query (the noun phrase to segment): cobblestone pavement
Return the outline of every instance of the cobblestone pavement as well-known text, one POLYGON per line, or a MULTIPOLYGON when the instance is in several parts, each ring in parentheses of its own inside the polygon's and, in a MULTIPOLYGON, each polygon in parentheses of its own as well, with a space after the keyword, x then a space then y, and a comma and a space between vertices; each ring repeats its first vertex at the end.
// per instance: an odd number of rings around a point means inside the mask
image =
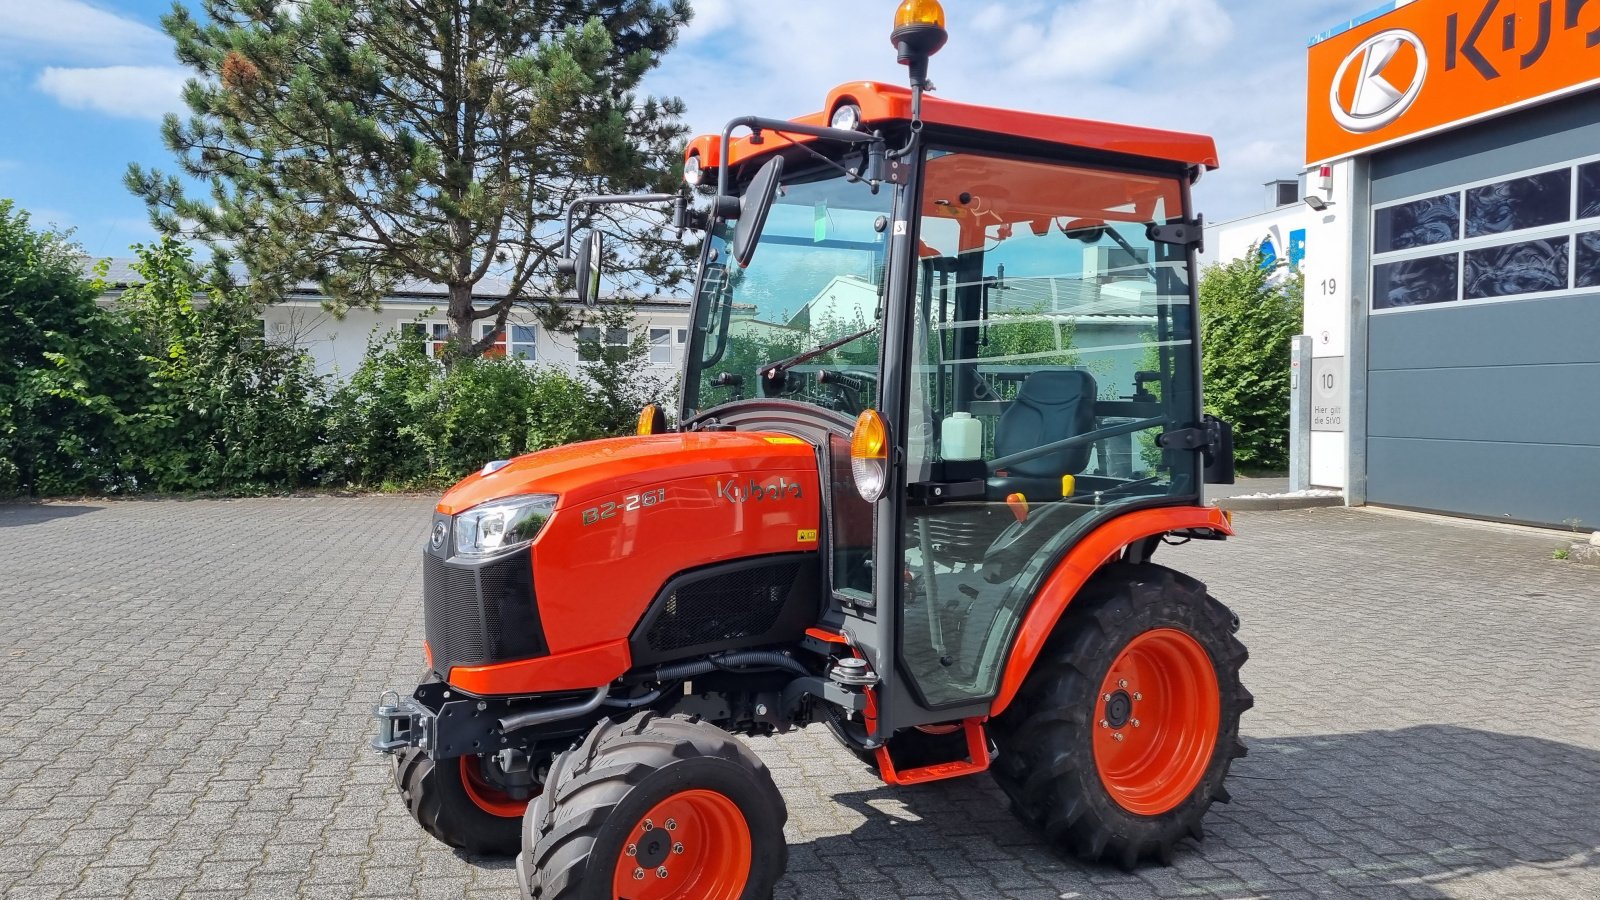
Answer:
MULTIPOLYGON (((1253 658, 1244 673, 1258 700, 1244 725, 1252 753, 1234 767, 1233 804, 1212 811, 1203 845, 1185 847, 1175 866, 1127 874, 1058 857, 1013 820, 985 777, 896 791, 877 783, 819 730, 756 743, 788 798, 791 862, 779 898, 1001 897, 1022 900, 1079 897, 1600 897, 1600 571, 1551 561, 1552 540, 1360 511, 1308 510, 1240 515, 1241 539, 1168 551, 1166 561, 1197 574, 1242 615, 1253 658)), ((419 669, 418 553, 428 519, 426 499, 320 499, 229 502, 131 502, 0 507, 0 672, 12 698, 0 711, 0 891, 6 897, 515 897, 507 863, 462 857, 422 835, 389 787, 388 765, 366 749, 369 705, 383 688, 409 685, 419 669)))

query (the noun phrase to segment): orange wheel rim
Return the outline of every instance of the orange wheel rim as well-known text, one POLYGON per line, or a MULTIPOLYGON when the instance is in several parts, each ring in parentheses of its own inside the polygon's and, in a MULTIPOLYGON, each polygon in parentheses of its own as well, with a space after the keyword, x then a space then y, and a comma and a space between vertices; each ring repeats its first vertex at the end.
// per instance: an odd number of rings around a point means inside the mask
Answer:
POLYGON ((1215 748, 1220 717, 1220 697, 1214 667, 1206 650, 1192 637, 1181 630, 1162 628, 1141 633, 1123 649, 1106 675, 1096 699, 1093 746, 1097 769, 1103 786, 1123 809, 1138 815, 1159 815, 1176 807, 1189 797, 1208 769, 1215 748))
POLYGON ((462 783, 470 800, 481 810, 497 817, 506 818, 520 818, 528 807, 529 800, 520 800, 491 785, 483 776, 476 757, 465 756, 460 759, 462 783))
POLYGON ((678 793, 660 802, 634 824, 623 844, 613 877, 614 900, 738 900, 747 883, 752 861, 752 840, 746 818, 734 802, 722 794, 708 790, 691 790, 678 793))

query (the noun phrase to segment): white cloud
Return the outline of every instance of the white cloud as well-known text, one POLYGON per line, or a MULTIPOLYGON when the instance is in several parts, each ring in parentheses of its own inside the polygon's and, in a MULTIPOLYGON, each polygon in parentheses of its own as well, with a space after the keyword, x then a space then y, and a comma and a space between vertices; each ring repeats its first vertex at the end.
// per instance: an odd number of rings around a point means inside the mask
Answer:
POLYGON ((171 58, 171 40, 158 30, 83 0, 0 0, 0 54, 14 61, 69 62, 75 64, 152 62, 171 58))
POLYGON ((1178 59, 1211 53, 1233 32, 1231 19, 1215 0, 1078 0, 1068 3, 1014 3, 987 6, 972 18, 972 34, 1009 62, 1013 73, 1036 78, 1082 77, 1106 79, 1130 68, 1168 57, 1178 59))
POLYGON ((38 88, 69 108, 93 110, 121 117, 159 120, 165 113, 179 110, 182 106, 181 90, 188 75, 187 70, 174 66, 134 66, 121 65, 89 68, 50 67, 43 70, 37 81, 38 88))

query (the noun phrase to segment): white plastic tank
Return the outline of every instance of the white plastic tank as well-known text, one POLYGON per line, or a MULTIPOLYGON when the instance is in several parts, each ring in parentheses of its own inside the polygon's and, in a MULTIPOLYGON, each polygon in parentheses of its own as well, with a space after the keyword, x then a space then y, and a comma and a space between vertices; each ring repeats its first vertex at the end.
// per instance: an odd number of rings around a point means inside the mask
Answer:
POLYGON ((948 461, 965 461, 982 459, 983 424, 969 413, 963 412, 954 412, 943 421, 941 436, 941 457, 948 461))

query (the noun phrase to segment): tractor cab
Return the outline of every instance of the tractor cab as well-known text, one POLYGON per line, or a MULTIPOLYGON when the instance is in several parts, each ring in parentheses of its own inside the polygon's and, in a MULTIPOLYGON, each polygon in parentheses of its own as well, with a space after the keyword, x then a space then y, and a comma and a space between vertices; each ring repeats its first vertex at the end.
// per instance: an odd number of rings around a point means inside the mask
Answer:
POLYGON ((1210 139, 925 100, 913 118, 912 91, 863 82, 834 89, 823 112, 789 126, 833 133, 820 136, 764 122, 723 152, 725 137, 700 137, 688 150, 685 169, 692 184, 719 180, 702 254, 679 417, 683 430, 778 430, 815 444, 826 490, 826 578, 830 617, 880 672, 895 671, 879 700, 880 728, 981 717, 1001 690, 1009 650, 1032 599, 1069 549, 1098 526, 1131 509, 1198 504, 1206 462, 1226 463, 1225 434, 1200 413, 1193 267, 1200 226, 1190 207, 1189 184, 1215 160, 1210 139))

